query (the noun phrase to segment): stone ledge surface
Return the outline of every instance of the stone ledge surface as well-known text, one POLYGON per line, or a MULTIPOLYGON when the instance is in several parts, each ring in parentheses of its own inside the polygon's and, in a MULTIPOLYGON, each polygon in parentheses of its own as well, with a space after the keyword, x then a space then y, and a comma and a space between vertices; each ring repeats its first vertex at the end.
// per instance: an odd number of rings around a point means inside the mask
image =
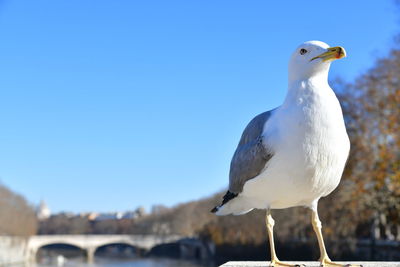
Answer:
MULTIPOLYGON (((221 267, 269 267, 270 262, 268 261, 239 261, 235 262, 231 261, 233 262, 228 262, 222 265, 219 266, 221 267)), ((361 265, 364 267, 400 267, 400 262, 384 262, 378 261, 356 262, 352 261, 346 262, 340 262, 340 261, 336 263, 350 264, 361 265)), ((307 267, 318 267, 320 266, 319 262, 315 261, 300 261, 296 262, 292 261, 284 261, 282 262, 293 264, 305 265, 307 267)))

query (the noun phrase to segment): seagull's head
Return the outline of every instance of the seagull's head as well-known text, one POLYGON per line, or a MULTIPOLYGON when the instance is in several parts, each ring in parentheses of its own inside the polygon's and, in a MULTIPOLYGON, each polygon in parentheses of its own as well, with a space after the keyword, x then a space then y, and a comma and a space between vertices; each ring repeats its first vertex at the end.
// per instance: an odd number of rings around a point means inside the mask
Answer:
POLYGON ((291 57, 289 63, 289 80, 303 80, 308 79, 314 76, 320 75, 324 75, 327 77, 330 65, 332 61, 345 57, 346 53, 344 48, 339 46, 334 47, 330 47, 326 43, 319 41, 309 41, 302 44, 296 48, 291 57))

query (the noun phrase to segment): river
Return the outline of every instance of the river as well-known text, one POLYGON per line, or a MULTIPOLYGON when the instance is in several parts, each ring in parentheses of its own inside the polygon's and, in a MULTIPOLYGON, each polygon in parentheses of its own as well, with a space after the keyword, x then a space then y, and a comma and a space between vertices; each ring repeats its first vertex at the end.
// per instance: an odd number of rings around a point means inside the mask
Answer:
POLYGON ((164 259, 152 258, 146 258, 125 260, 113 259, 100 258, 96 258, 95 263, 89 264, 85 263, 83 259, 78 259, 60 260, 57 262, 56 260, 46 263, 41 263, 31 264, 25 267, 56 267, 60 266, 65 267, 205 267, 205 265, 201 265, 193 262, 181 260, 164 259))

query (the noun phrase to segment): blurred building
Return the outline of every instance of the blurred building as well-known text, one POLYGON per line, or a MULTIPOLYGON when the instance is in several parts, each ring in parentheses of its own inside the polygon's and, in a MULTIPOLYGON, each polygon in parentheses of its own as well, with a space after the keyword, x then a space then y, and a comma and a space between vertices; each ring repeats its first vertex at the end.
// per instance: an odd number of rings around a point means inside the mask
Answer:
POLYGON ((95 218, 97 218, 99 214, 95 212, 90 212, 92 213, 88 213, 87 216, 88 220, 93 221, 97 219, 95 218))
POLYGON ((88 215, 88 219, 95 221, 113 220, 128 219, 135 219, 144 216, 146 213, 144 209, 145 208, 140 207, 135 210, 136 211, 118 212, 98 213, 92 213, 88 215))
POLYGON ((43 220, 48 219, 51 215, 51 211, 44 200, 42 200, 36 211, 36 215, 39 220, 43 220))

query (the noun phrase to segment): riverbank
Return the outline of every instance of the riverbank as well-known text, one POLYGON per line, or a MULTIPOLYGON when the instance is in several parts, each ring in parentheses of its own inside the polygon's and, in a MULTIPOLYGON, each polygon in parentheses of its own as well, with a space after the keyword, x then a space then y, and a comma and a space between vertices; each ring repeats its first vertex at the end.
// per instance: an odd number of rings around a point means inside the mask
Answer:
POLYGON ((0 266, 7 266, 26 263, 28 252, 28 239, 23 237, 5 236, 0 236, 0 266))

